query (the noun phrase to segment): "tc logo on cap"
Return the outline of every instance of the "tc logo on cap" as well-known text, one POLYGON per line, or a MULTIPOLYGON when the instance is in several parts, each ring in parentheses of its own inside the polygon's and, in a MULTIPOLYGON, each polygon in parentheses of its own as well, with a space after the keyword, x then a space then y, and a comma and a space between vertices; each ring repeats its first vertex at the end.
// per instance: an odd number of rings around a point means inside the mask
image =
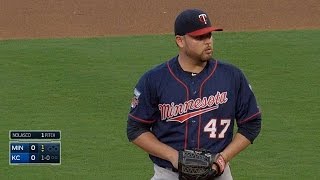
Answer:
POLYGON ((200 14, 199 17, 200 22, 202 22, 206 24, 207 24, 207 15, 205 14, 200 14))

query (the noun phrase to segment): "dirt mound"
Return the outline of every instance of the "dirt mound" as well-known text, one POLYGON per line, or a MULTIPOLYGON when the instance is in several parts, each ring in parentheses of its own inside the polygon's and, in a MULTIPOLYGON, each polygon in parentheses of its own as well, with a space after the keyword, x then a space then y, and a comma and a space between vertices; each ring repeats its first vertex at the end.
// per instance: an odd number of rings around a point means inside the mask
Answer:
POLYGON ((166 0, 157 1, 141 0, 131 1, 133 0, 69 0, 30 0, 26 1, 16 0, 0 0, 0 39, 17 38, 36 38, 82 36, 80 37, 138 34, 149 34, 172 33, 175 16, 182 10, 186 8, 200 8, 207 12, 210 16, 214 24, 225 29, 225 31, 244 31, 274 29, 299 29, 320 28, 320 4, 318 0, 251 0, 231 0, 227 1, 215 0, 198 1, 166 0))

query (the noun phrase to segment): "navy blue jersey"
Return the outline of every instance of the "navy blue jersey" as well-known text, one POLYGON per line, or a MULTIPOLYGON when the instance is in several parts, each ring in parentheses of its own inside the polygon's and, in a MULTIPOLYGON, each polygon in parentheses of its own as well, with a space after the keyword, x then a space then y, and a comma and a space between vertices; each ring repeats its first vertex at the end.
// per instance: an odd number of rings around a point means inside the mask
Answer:
MULTIPOLYGON (((254 95, 243 73, 237 68, 229 64, 226 64, 216 60, 211 59, 200 73, 195 75, 184 71, 179 64, 177 56, 176 57, 152 69, 143 75, 140 79, 134 90, 134 97, 131 104, 131 109, 128 118, 129 121, 137 121, 151 125, 151 132, 162 142, 172 147, 177 150, 187 149, 202 148, 207 149, 214 153, 221 152, 232 140, 234 123, 241 124, 256 118, 260 118, 260 112, 254 95)), ((171 163, 162 159, 150 155, 153 162, 162 167, 172 167, 171 163)))

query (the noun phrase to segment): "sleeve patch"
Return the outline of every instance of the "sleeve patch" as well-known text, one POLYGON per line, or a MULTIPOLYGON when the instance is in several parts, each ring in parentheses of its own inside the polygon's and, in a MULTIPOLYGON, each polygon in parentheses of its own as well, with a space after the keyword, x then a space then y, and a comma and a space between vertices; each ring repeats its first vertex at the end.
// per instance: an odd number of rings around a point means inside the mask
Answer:
POLYGON ((139 97, 141 94, 135 87, 134 92, 134 96, 131 101, 131 108, 135 108, 139 103, 139 97))

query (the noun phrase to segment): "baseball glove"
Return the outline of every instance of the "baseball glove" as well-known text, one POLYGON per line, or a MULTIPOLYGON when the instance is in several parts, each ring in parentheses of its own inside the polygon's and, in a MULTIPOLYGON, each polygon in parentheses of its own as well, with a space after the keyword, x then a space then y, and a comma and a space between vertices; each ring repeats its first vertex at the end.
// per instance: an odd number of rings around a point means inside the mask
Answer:
POLYGON ((212 180, 216 177, 222 175, 225 164, 224 160, 220 154, 219 153, 215 155, 211 154, 209 151, 205 150, 182 150, 184 151, 179 151, 178 169, 179 175, 179 180, 212 180), (216 166, 216 168, 212 168, 214 163, 216 166))

